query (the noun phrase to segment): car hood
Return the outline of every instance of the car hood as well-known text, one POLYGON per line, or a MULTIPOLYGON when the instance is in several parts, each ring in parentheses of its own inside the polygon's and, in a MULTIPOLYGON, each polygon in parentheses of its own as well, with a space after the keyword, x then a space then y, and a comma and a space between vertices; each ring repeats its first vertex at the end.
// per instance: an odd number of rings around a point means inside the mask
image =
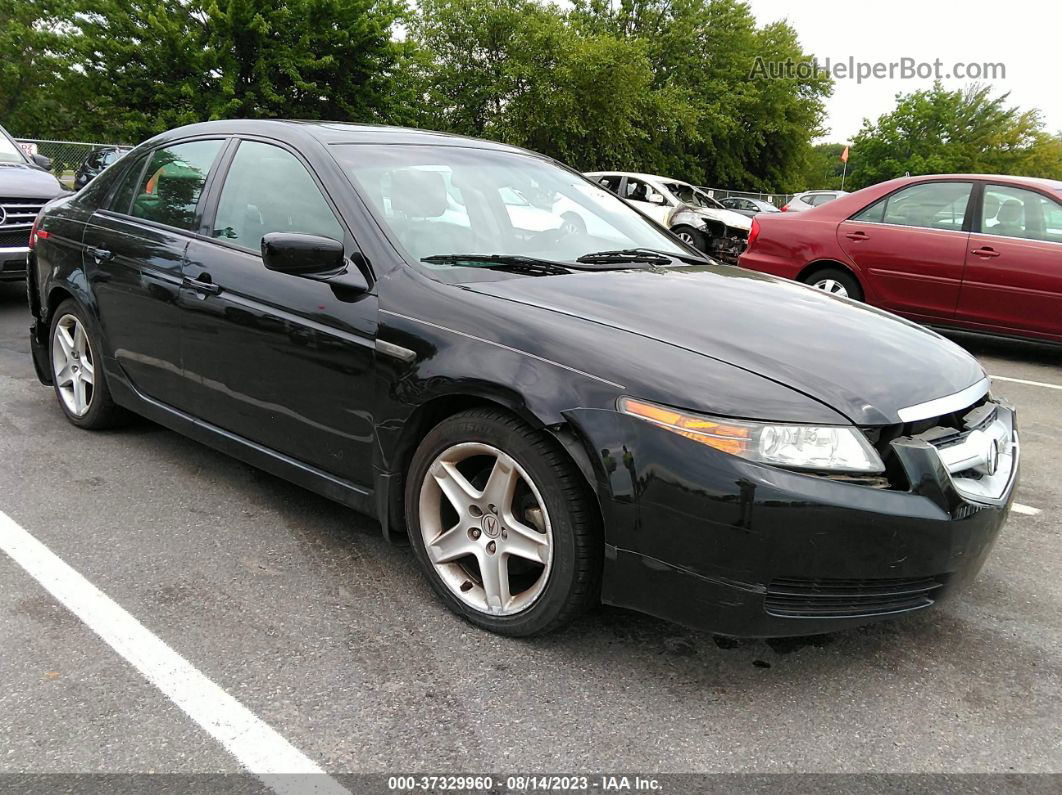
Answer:
POLYGON ((685 206, 700 216, 721 222, 728 226, 740 229, 745 231, 749 231, 751 227, 751 222, 750 218, 734 211, 725 209, 704 208, 687 205, 685 206))
POLYGON ((49 199, 58 195, 64 191, 63 187, 55 177, 49 173, 28 165, 19 163, 0 163, 0 196, 15 198, 30 198, 49 199))
MULTIPOLYGON (((985 377, 974 357, 934 332, 881 311, 792 282, 734 267, 698 266, 681 268, 595 272, 468 284, 466 289, 636 334, 755 373, 821 402, 860 425, 897 424, 901 409, 960 392, 985 377)), ((580 367, 592 373, 593 352, 581 352, 580 367)), ((683 395, 674 395, 675 405, 682 405, 683 395)))

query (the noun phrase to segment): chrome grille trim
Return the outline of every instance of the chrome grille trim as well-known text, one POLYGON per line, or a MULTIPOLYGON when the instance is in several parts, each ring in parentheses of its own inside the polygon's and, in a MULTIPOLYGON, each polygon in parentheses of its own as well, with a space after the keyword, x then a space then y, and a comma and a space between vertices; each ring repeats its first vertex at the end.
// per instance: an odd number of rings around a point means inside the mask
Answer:
POLYGON ((956 393, 907 407, 899 409, 897 413, 901 422, 908 423, 932 418, 969 408, 975 402, 988 394, 990 387, 990 381, 987 376, 976 383, 956 393))

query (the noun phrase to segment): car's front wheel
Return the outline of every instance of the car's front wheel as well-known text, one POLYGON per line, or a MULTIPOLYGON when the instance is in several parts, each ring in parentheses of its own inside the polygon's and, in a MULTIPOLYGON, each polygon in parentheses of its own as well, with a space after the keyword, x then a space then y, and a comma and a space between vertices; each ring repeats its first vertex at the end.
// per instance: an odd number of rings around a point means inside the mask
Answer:
POLYGON ((531 429, 516 418, 496 409, 475 409, 449 417, 428 433, 414 454, 406 484, 405 505, 411 543, 433 587, 452 610, 473 623, 494 632, 516 636, 540 634, 558 628, 597 600, 602 556, 600 522, 586 484, 561 447, 554 440, 531 429))
POLYGON ((100 348, 99 340, 84 311, 74 300, 68 299, 60 304, 55 310, 50 328, 50 345, 53 385, 60 406, 69 421, 82 428, 100 429, 112 426, 122 417, 121 409, 111 399, 99 354, 100 348))

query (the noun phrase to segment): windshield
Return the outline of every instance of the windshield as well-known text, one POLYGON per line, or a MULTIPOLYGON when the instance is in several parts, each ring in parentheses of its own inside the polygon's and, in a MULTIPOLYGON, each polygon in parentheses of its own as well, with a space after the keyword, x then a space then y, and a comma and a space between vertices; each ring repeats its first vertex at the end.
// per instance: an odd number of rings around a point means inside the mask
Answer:
POLYGON ((683 203, 696 207, 712 209, 725 209, 719 202, 710 197, 705 193, 697 189, 690 185, 679 183, 668 183, 667 187, 677 199, 683 203))
POLYGON ((6 134, 0 133, 0 162, 9 162, 24 163, 27 161, 18 147, 6 134))
POLYGON ((608 191, 567 170, 531 155, 471 148, 446 146, 335 144, 331 150, 373 207, 377 216, 417 264, 434 272, 445 272, 450 280, 463 280, 455 271, 474 269, 477 263, 466 260, 439 261, 448 255, 472 254, 530 258, 573 264, 586 255, 606 250, 650 249, 680 256, 690 255, 661 230, 608 191))

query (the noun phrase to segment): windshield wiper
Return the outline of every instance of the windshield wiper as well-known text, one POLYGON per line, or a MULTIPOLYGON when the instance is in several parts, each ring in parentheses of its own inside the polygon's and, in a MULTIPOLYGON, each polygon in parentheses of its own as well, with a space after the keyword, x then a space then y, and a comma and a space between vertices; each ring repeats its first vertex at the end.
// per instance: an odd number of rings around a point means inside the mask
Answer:
POLYGON ((464 262, 484 263, 481 267, 498 270, 505 270, 542 275, 553 275, 568 274, 572 271, 561 263, 519 255, 488 254, 441 254, 423 257, 421 261, 434 264, 456 264, 464 262))
POLYGON ((594 264, 627 263, 643 263, 651 265, 672 265, 675 260, 701 262, 710 265, 710 260, 704 260, 685 254, 664 252, 645 248, 632 248, 630 249, 613 250, 590 253, 579 257, 577 261, 581 263, 594 264))

